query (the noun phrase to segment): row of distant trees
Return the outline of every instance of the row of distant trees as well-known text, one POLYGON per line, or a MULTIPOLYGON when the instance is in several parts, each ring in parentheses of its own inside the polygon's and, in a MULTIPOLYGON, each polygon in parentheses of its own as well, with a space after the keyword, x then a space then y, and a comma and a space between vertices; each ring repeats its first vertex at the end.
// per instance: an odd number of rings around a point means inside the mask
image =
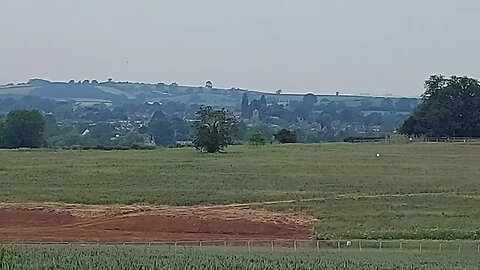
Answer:
MULTIPOLYGON (((195 132, 193 144, 199 150, 212 153, 221 151, 228 145, 233 143, 233 135, 238 124, 238 120, 231 113, 224 109, 216 110, 209 106, 202 106, 197 113, 197 121, 195 121, 193 127, 195 132)), ((44 117, 38 110, 16 110, 7 114, 6 119, 0 119, 0 147, 5 148, 37 148, 45 146, 44 134, 46 122, 44 117)), ((274 136, 282 143, 292 143, 296 142, 295 132, 286 130, 282 130, 274 136)), ((257 144, 264 144, 265 139, 258 134, 254 134, 250 139, 257 144)), ((165 115, 158 115, 154 117, 153 121, 162 121, 165 115)))
MULTIPOLYGON (((400 98, 395 102, 389 98, 383 98, 378 102, 374 103, 370 97, 362 99, 357 106, 348 106, 344 101, 335 101, 324 98, 320 101, 317 96, 310 93, 305 95, 302 100, 289 102, 288 106, 279 105, 274 103, 267 107, 267 98, 263 94, 260 99, 254 99, 250 101, 247 93, 244 93, 241 103, 241 118, 248 118, 252 117, 254 111, 258 111, 261 120, 269 116, 276 116, 288 121, 295 122, 298 118, 306 120, 317 120, 314 113, 322 112, 323 113, 336 114, 344 111, 362 115, 359 117, 364 118, 362 111, 403 112, 410 113, 417 104, 417 100, 409 98, 400 98)), ((344 115, 337 115, 342 119, 344 115)))

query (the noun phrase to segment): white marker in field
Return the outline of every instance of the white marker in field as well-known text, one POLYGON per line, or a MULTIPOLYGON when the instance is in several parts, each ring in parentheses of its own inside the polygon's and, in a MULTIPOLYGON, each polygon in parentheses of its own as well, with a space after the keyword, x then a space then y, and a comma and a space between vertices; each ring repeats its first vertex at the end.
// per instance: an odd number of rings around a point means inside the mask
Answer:
POLYGON ((376 157, 380 157, 380 154, 378 153, 377 152, 376 157))

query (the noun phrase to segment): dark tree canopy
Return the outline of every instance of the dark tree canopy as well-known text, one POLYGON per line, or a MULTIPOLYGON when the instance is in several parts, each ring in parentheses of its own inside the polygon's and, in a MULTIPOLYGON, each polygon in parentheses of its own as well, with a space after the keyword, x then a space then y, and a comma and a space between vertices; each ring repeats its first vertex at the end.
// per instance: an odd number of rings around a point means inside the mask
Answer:
POLYGON ((250 117, 249 108, 249 99, 247 93, 244 93, 242 98, 241 107, 241 117, 244 118, 248 118, 250 117))
POLYGON ((296 135, 294 131, 292 131, 285 129, 281 129, 276 135, 275 133, 275 138, 281 143, 296 143, 297 141, 296 135))
POLYGON ((317 97, 313 94, 311 93, 306 94, 303 98, 303 102, 307 105, 312 106, 316 103, 318 102, 318 101, 317 97))
POLYGON ((232 143, 232 138, 235 132, 235 128, 237 124, 237 120, 231 113, 224 109, 216 110, 209 106, 202 106, 197 113, 197 119, 194 125, 194 138, 193 142, 196 149, 204 152, 213 153, 219 152, 225 148, 228 144, 232 143))
POLYGON ((425 82, 425 92, 422 96, 423 102, 415 111, 413 115, 406 120, 400 130, 403 134, 431 136, 436 137, 448 136, 467 137, 480 137, 480 85, 478 80, 466 77, 456 77, 446 78, 440 75, 435 75, 425 82))
POLYGON ((260 145, 264 145, 266 144, 266 140, 262 133, 258 132, 253 134, 252 134, 249 139, 250 144, 258 146, 260 145))
POLYGON ((154 140, 157 145, 168 146, 174 145, 176 141, 174 128, 172 124, 161 110, 155 112, 148 126, 148 133, 153 136, 154 140))
POLYGON ((302 106, 309 111, 311 111, 312 110, 314 106, 318 101, 317 97, 311 93, 304 95, 302 102, 302 106))
POLYGON ((7 148, 22 148, 20 147, 36 148, 41 147, 44 143, 43 134, 45 126, 45 122, 42 115, 38 111, 18 110, 9 113, 4 123, 0 125, 0 145, 7 148))

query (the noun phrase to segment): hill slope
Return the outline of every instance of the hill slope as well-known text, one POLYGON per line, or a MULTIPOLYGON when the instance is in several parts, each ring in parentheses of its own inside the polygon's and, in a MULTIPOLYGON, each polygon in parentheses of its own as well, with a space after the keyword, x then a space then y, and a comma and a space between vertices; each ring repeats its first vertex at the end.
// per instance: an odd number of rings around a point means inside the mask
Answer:
MULTIPOLYGON (((52 82, 38 79, 34 79, 24 84, 0 86, 0 97, 18 97, 29 95, 58 100, 73 100, 78 102, 87 104, 104 103, 108 105, 132 101, 141 102, 162 102, 175 101, 190 104, 202 104, 229 108, 231 109, 238 108, 241 102, 243 94, 247 93, 250 99, 260 99, 263 94, 269 102, 282 102, 286 103, 294 101, 301 101, 305 94, 278 94, 262 92, 236 88, 228 89, 221 89, 205 87, 185 86, 180 86, 176 84, 167 85, 162 83, 156 84, 152 84, 108 81, 108 82, 87 81, 81 82, 52 82)), ((386 99, 391 100, 392 103, 396 103, 400 98, 387 98, 383 97, 336 95, 317 95, 319 101, 328 101, 343 102, 349 107, 359 106, 363 102, 367 101, 374 105, 379 105, 386 99)), ((414 98, 409 98, 416 106, 418 99, 414 98)))

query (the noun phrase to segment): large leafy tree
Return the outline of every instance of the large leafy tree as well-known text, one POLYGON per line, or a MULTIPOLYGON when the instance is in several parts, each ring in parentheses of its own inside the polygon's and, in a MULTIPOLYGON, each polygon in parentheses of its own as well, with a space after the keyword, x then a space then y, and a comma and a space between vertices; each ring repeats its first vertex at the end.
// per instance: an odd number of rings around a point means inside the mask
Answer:
POLYGON ((400 129, 400 133, 415 135, 421 135, 438 137, 443 136, 476 137, 480 137, 480 85, 478 80, 466 77, 459 77, 453 76, 449 78, 439 75, 429 77, 425 84, 425 92, 422 96, 423 102, 415 111, 413 115, 408 118, 400 129))
POLYGON ((281 129, 276 135, 275 133, 275 138, 281 143, 295 143, 297 142, 296 133, 293 131, 292 131, 285 129, 281 129))
POLYGON ((161 111, 156 111, 148 125, 148 131, 154 138, 156 145, 168 146, 176 144, 175 131, 174 127, 171 121, 168 120, 165 114, 161 111))
POLYGON ((5 122, 0 133, 2 134, 3 146, 9 148, 18 148, 22 147, 35 148, 41 147, 44 143, 43 133, 45 126, 45 122, 42 115, 38 111, 20 110, 13 111, 8 114, 5 122))
POLYGON ((193 143, 196 149, 206 152, 211 153, 219 152, 232 142, 232 138, 237 124, 238 123, 236 119, 231 113, 224 109, 216 110, 209 106, 202 106, 196 114, 197 115, 197 119, 193 125, 195 134, 193 143))

